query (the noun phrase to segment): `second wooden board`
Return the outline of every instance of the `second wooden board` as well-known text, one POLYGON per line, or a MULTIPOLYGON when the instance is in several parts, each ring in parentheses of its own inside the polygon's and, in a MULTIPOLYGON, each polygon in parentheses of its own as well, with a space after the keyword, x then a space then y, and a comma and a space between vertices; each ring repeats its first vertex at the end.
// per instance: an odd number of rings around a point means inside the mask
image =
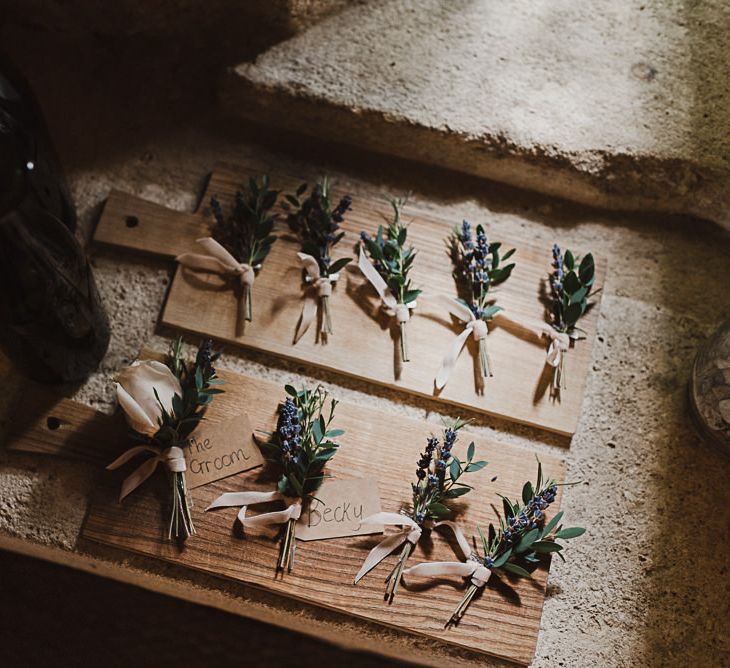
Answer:
MULTIPOLYGON (((444 220, 420 209, 415 201, 404 212, 411 221, 408 237, 419 253, 412 272, 414 285, 424 290, 407 328, 411 362, 400 363, 397 323, 383 312, 379 298, 353 263, 342 274, 330 300, 335 333, 323 344, 313 326, 295 345, 293 340, 303 301, 302 271, 296 255, 299 245, 281 222, 276 231, 281 235, 254 284, 254 318, 241 337, 236 336, 237 301, 232 289, 218 276, 177 269, 162 316, 162 324, 295 360, 369 381, 570 436, 576 429, 591 359, 606 263, 597 257, 594 306, 579 323, 588 336, 566 354, 568 387, 557 402, 550 395, 551 367, 545 367, 546 341, 530 331, 490 322, 488 345, 495 373, 481 385, 475 362, 477 344, 470 336, 443 391, 438 392, 433 383, 441 361, 464 324, 454 322, 443 304, 457 295, 446 240, 457 220, 444 220)), ((172 257, 185 251, 198 251, 195 239, 209 234, 212 220, 206 204, 195 215, 177 212, 122 194, 113 194, 107 203, 94 238, 99 242, 172 257)), ((525 238, 503 238, 497 227, 487 230, 491 240, 502 241, 505 248, 516 247, 516 267, 512 277, 495 291, 496 302, 518 318, 544 321, 544 307, 539 294, 551 264, 550 248, 536 246, 525 238)), ((236 191, 249 176, 269 172, 274 187, 291 193, 303 179, 312 183, 317 174, 294 175, 270 169, 268 165, 252 163, 241 167, 220 167, 213 172, 202 201, 207 203, 215 194, 227 209, 236 191)), ((353 208, 343 226, 347 234, 336 250, 335 257, 351 256, 362 229, 372 234, 387 219, 389 204, 371 195, 360 195, 356 187, 347 190, 353 197, 353 208)), ((335 195, 345 194, 334 179, 335 195)))
MULTIPOLYGON (((279 548, 276 528, 246 528, 245 537, 236 521, 237 507, 208 512, 203 511, 220 493, 247 490, 269 491, 275 488, 278 470, 268 467, 239 474, 192 490, 194 524, 199 532, 181 549, 165 540, 169 488, 161 471, 119 504, 119 483, 127 472, 107 475, 92 504, 83 531, 84 538, 246 583, 267 591, 414 634, 524 664, 532 660, 539 630, 548 572, 546 563, 535 570, 531 580, 496 573, 458 626, 447 630, 443 625, 465 591, 460 578, 406 583, 391 606, 383 601, 384 580, 398 556, 390 556, 355 586, 352 581, 369 550, 384 537, 360 536, 298 544, 294 571, 281 578, 275 571, 279 548)), ((339 480, 368 477, 377 479, 383 511, 408 509, 417 460, 429 434, 439 434, 442 426, 387 414, 343 401, 337 408, 334 426, 345 430, 338 453, 328 465, 327 472, 339 480)), ((478 525, 486 527, 497 519, 493 503, 501 504, 498 493, 519 499, 525 480, 535 480, 536 462, 533 453, 508 445, 476 439, 476 458, 488 460, 487 468, 466 477, 475 490, 450 505, 459 512, 455 519, 470 538, 478 525)), ((284 397, 282 386, 221 370, 225 393, 217 396, 205 418, 214 423, 247 412, 254 428, 266 431, 275 429, 278 404, 284 397)), ((419 542, 409 564, 425 561, 456 560, 449 536, 433 533, 419 542)), ((546 474, 562 482, 563 461, 547 455, 541 458, 546 474)), ((472 437, 464 430, 453 451, 462 459, 472 437)), ((252 513, 281 509, 279 504, 251 508, 252 513)), ((561 501, 560 493, 548 513, 557 513, 561 501)), ((66 451, 61 433, 54 449, 66 451)))

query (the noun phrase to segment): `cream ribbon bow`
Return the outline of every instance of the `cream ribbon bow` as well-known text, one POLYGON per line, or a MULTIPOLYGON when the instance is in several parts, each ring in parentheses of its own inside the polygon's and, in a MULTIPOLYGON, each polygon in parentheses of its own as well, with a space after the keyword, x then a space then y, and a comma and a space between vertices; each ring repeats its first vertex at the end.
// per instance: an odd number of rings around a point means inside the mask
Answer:
POLYGON ((128 450, 106 467, 107 470, 114 470, 120 467, 138 455, 147 452, 156 455, 148 459, 123 481, 119 501, 121 501, 150 477, 156 469, 158 464, 163 463, 171 473, 184 472, 187 468, 182 448, 175 446, 170 447, 164 450, 148 445, 140 445, 128 450))
MULTIPOLYGON (((405 542, 409 542, 415 546, 421 538, 422 529, 413 519, 402 513, 386 512, 381 512, 368 516, 363 520, 362 524, 375 524, 389 526, 400 526, 405 528, 399 533, 389 536, 372 548, 354 579, 355 585, 371 570, 405 542)), ((443 521, 432 524, 431 529, 444 525, 450 528, 454 534, 461 549, 469 551, 468 542, 458 526, 450 521, 443 521)))
POLYGON ((238 506, 240 508, 237 518, 245 528, 287 523, 290 519, 296 520, 300 518, 302 507, 300 498, 289 498, 277 491, 265 492, 250 491, 246 492, 225 493, 212 502, 206 512, 217 508, 238 506), (284 510, 265 513, 252 517, 246 517, 247 507, 277 500, 282 500, 289 504, 284 510))
POLYGON ((474 558, 470 557, 464 562, 428 562, 415 565, 404 570, 403 575, 406 576, 410 575, 418 577, 435 578, 446 576, 458 576, 470 579, 470 583, 480 588, 486 585, 491 575, 491 570, 486 567, 474 558))
POLYGON ((239 277, 242 286, 246 285, 253 286, 255 278, 255 268, 248 264, 238 262, 221 244, 211 237, 197 239, 197 243, 203 247, 205 254, 185 253, 176 257, 177 262, 184 266, 189 268, 232 277, 239 277))
MULTIPOLYGON (((295 344, 306 332, 315 319, 321 298, 329 298, 332 293, 332 284, 338 280, 340 274, 336 273, 323 278, 317 261, 313 256, 299 251, 297 255, 306 273, 305 280, 307 284, 302 311, 299 324, 294 340, 295 344)), ((325 319, 323 317, 322 326, 322 332, 326 331, 325 319)))
POLYGON ((391 291, 382 277, 368 259, 363 249, 360 248, 358 263, 358 267, 377 292, 381 300, 384 312, 391 317, 396 317, 399 324, 408 322, 410 315, 410 309, 414 309, 417 305, 415 300, 407 304, 402 304, 398 303, 396 298, 391 291))
MULTIPOLYGON (((418 564, 404 570, 403 576, 411 575, 418 577, 436 578, 444 576, 458 576, 470 579, 471 584, 481 588, 486 585, 491 575, 491 571, 480 562, 473 553, 466 538, 457 526, 453 528, 460 549, 465 560, 464 562, 429 562, 418 564)), ((438 524, 446 524, 445 521, 438 524)))
POLYGON ((517 317, 500 312, 494 316, 516 325, 532 331, 539 336, 544 336, 550 339, 550 343, 546 355, 546 363, 553 367, 560 366, 563 356, 569 349, 570 345, 570 339, 567 333, 559 332, 552 327, 549 323, 530 318, 517 317))
POLYGON ((443 360, 435 379, 436 388, 440 390, 445 386, 454 367, 457 359, 470 334, 478 341, 486 338, 488 331, 486 323, 481 319, 477 319, 471 310, 464 304, 454 299, 449 299, 447 305, 448 312, 466 324, 464 330, 455 338, 443 360))

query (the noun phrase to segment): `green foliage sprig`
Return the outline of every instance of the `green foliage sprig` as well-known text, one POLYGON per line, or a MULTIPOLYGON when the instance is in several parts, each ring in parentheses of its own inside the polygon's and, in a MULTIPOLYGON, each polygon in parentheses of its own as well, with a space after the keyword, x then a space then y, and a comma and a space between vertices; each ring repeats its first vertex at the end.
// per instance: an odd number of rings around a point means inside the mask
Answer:
MULTIPOLYGON (((277 238, 272 232, 277 216, 272 210, 280 193, 269 188, 269 175, 262 175, 260 185, 257 177, 251 177, 246 187, 236 193, 232 209, 228 216, 224 215, 220 202, 214 195, 211 199, 211 206, 215 221, 212 231, 213 238, 226 248, 237 261, 248 265, 255 269, 260 268, 277 238)), ((252 305, 251 284, 244 283, 239 297, 244 300, 246 321, 252 321, 252 305)))
MULTIPOLYGON (((334 398, 330 399, 328 393, 319 385, 313 390, 305 388, 298 389, 286 384, 285 389, 288 396, 280 408, 276 431, 269 442, 260 445, 267 458, 281 467, 282 473, 278 483, 278 491, 286 497, 299 498, 304 502, 315 494, 326 476, 324 470, 327 463, 338 451, 339 445, 334 439, 344 434, 344 430, 331 427, 338 402, 334 398)), ((292 570, 295 548, 295 532, 296 520, 290 520, 287 525, 278 568, 292 570)))
MULTIPOLYGON (((471 557, 493 572, 503 571, 518 577, 531 578, 531 572, 543 559, 554 553, 564 560, 562 553, 564 547, 558 540, 568 540, 583 535, 586 529, 580 527, 564 527, 561 523, 563 511, 558 512, 553 518, 546 522, 546 509, 555 501, 558 485, 554 479, 543 479, 542 466, 538 460, 537 478, 535 484, 529 481, 524 484, 520 501, 513 501, 502 495, 502 514, 497 511, 499 522, 497 527, 490 523, 487 535, 477 526, 481 540, 482 553, 471 557)), ((476 591, 477 586, 472 583, 446 625, 457 623, 463 616, 476 591)))
MULTIPOLYGON (((393 210, 393 219, 385 229, 381 224, 374 239, 365 231, 361 232, 361 241, 374 265, 395 298, 398 304, 407 305, 415 301, 422 291, 413 288, 408 275, 413 265, 417 252, 413 246, 406 246, 408 226, 402 219, 402 211, 407 202, 407 197, 402 198, 392 198, 390 202, 393 210)), ((403 362, 409 361, 405 322, 400 322, 400 333, 401 355, 403 362)))
POLYGON ((451 514, 451 510, 448 506, 448 501, 463 496, 474 488, 460 480, 463 474, 477 472, 487 465, 487 461, 474 461, 475 445, 473 441, 468 445, 466 461, 462 461, 451 452, 458 437, 458 432, 469 422, 458 419, 443 430, 442 441, 433 436, 427 439, 427 445, 418 462, 416 483, 412 483, 413 501, 413 519, 420 525, 432 520, 443 519, 451 514))
MULTIPOLYGON (((473 488, 460 480, 464 474, 477 472, 487 465, 487 461, 474 461, 475 445, 473 441, 468 445, 466 461, 462 461, 452 453, 459 431, 469 422, 459 419, 444 428, 441 441, 436 437, 432 436, 427 439, 426 447, 418 460, 416 472, 417 482, 411 484, 412 492, 412 511, 411 518, 421 527, 425 527, 428 523, 448 517, 452 512, 449 502, 470 492, 473 488)), ((386 580, 385 598, 392 601, 397 591, 405 566, 414 546, 409 540, 403 544, 398 561, 386 580)))
MULTIPOLYGON (((463 297, 459 300, 469 308, 476 319, 488 322, 503 308, 495 304, 490 289, 504 282, 511 276, 515 263, 504 264, 515 252, 514 248, 500 255, 501 242, 489 242, 484 228, 479 224, 476 229, 476 237, 473 236, 470 223, 464 219, 461 228, 455 227, 451 237, 451 248, 452 260, 455 268, 454 275, 461 289, 463 297)), ((480 374, 484 377, 493 375, 486 349, 486 341, 482 338, 479 343, 480 374)))
POLYGON ((554 244, 552 249, 553 257, 553 271, 550 275, 550 281, 552 292, 551 325, 559 332, 566 333, 574 340, 584 338, 584 334, 576 325, 580 318, 585 314, 589 307, 588 300, 595 278, 595 266, 594 259, 591 253, 586 254, 582 259, 576 258, 570 250, 566 250, 564 256, 558 244, 554 244))
MULTIPOLYGON (((551 326, 557 331, 568 336, 571 342, 584 338, 586 333, 577 326, 578 321, 591 308, 588 301, 595 279, 595 264, 592 254, 588 253, 579 261, 569 249, 563 255, 559 246, 555 243, 552 250, 553 258, 553 270, 550 275, 551 297, 549 304, 550 311, 549 316, 551 326)), ((561 354, 559 363, 554 367, 552 389, 553 395, 557 396, 566 387, 565 364, 565 355, 561 354)))
POLYGON ((330 200, 330 186, 328 177, 324 177, 321 183, 317 183, 312 189, 310 195, 303 200, 299 200, 307 189, 307 183, 300 185, 295 194, 285 195, 286 202, 281 205, 288 212, 287 221, 290 228, 300 239, 302 251, 316 259, 322 276, 326 277, 336 273, 346 266, 353 258, 342 258, 332 263, 331 252, 335 245, 341 241, 345 234, 340 227, 346 213, 351 209, 352 199, 349 195, 343 196, 335 207, 330 200))

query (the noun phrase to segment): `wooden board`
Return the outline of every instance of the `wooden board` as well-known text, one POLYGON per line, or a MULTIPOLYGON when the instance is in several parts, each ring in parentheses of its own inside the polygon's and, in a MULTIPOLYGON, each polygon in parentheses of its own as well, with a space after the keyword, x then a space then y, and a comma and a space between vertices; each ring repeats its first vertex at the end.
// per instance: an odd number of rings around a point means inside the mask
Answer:
POLYGON ((106 415, 90 407, 66 398, 60 398, 50 390, 36 386, 30 391, 26 390, 16 399, 3 443, 8 449, 80 460, 100 465, 107 465, 128 443, 125 423, 120 415, 106 415))
MULTIPOLYGON (((282 221, 277 231, 283 236, 276 242, 254 286, 254 320, 241 337, 235 337, 236 297, 219 277, 177 268, 161 320, 165 325, 299 361, 400 390, 571 436, 577 428, 594 341, 606 264, 604 259, 597 258, 595 307, 580 321, 588 336, 566 355, 568 387, 558 402, 550 398, 551 368, 545 366, 546 341, 522 329, 491 323, 488 345, 495 372, 481 391, 475 368, 477 343, 470 338, 460 356, 448 385, 438 393, 433 381, 445 353, 463 325, 454 322, 444 307, 444 300, 457 295, 445 241, 457 220, 445 220, 423 210, 414 202, 405 210, 405 217, 412 220, 408 236, 420 253, 412 272, 414 284, 425 291, 407 327, 411 362, 400 364, 396 325, 381 309, 375 292, 353 263, 344 271, 331 299, 335 333, 325 345, 318 341, 314 327, 294 346, 293 339, 302 306, 302 274, 295 252, 300 248, 282 221)), ((297 176, 272 170, 266 165, 252 163, 239 168, 216 168, 208 183, 199 214, 175 212, 121 193, 111 193, 94 236, 97 242, 169 257, 196 249, 195 239, 209 234, 211 218, 207 207, 211 194, 219 197, 226 207, 247 175, 270 171, 273 186, 290 193, 309 174, 297 176)), ((499 304, 517 316, 544 320, 544 308, 539 299, 540 287, 550 268, 550 248, 534 245, 528 238, 503 238, 498 228, 488 229, 489 238, 517 248, 517 266, 511 278, 495 292, 499 304)), ((387 202, 350 188, 354 206, 344 225, 347 235, 334 252, 335 258, 352 254, 361 229, 373 233, 390 210, 387 202)), ((335 194, 346 194, 334 181, 335 194)), ((569 239, 557 239, 569 246, 569 239)))
MULTIPOLYGON (((84 538, 239 581, 298 600, 385 625, 524 664, 531 662, 538 634, 548 569, 538 568, 532 581, 495 577, 458 627, 446 631, 442 626, 464 591, 461 581, 444 582, 430 588, 402 589, 393 605, 383 603, 383 581, 395 561, 392 556, 354 587, 352 580, 370 548, 383 536, 354 537, 298 544, 295 571, 283 577, 274 577, 278 552, 277 533, 271 529, 248 530, 244 538, 235 522, 236 508, 207 513, 202 510, 221 493, 246 489, 270 490, 276 482, 270 468, 248 472, 193 490, 194 520, 198 533, 182 550, 164 540, 168 486, 160 472, 120 504, 117 500, 120 480, 127 471, 109 475, 93 501, 82 534, 84 538)), ((439 433, 440 426, 388 415, 343 402, 338 406, 336 425, 345 429, 341 448, 328 470, 338 478, 376 476, 379 480, 383 510, 397 511, 408 502, 416 461, 430 432, 439 433)), ((510 446, 477 439, 477 456, 489 460, 488 467, 470 478, 476 489, 457 506, 461 512, 456 518, 470 537, 477 523, 483 526, 496 518, 490 504, 497 500, 496 492, 518 497, 525 479, 534 479, 536 464, 532 453, 510 446)), ((245 408, 257 429, 273 430, 277 406, 284 392, 279 385, 222 371, 226 392, 215 400, 207 419, 221 421, 245 408)), ((418 545, 413 561, 451 559, 455 556, 446 536, 438 534, 418 545)), ((564 463, 557 458, 545 456, 542 461, 546 472, 561 481, 564 463)), ((470 439, 465 433, 454 448, 457 455, 464 452, 470 439)), ((557 512, 560 498, 551 509, 557 512)))

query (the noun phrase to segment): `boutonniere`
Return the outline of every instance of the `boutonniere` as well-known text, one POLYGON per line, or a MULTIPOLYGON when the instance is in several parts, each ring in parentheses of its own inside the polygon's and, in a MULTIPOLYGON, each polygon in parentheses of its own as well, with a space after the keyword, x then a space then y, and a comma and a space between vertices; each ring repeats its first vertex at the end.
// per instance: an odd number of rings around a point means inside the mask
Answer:
POLYGON ((119 404, 132 431, 133 438, 139 445, 133 447, 107 466, 108 470, 115 470, 139 455, 146 454, 152 455, 122 483, 120 502, 150 477, 162 462, 172 476, 172 507, 167 538, 186 538, 195 533, 190 511, 190 505, 185 478, 186 464, 182 449, 191 433, 202 419, 204 411, 216 395, 224 390, 214 387, 223 383, 218 379, 213 365, 220 353, 212 353, 210 340, 205 342, 199 347, 194 363, 189 364, 184 361, 182 353, 182 342, 180 338, 172 345, 167 364, 151 360, 137 361, 116 375, 116 391, 119 404))
POLYGON ((411 246, 406 248, 407 236, 407 224, 402 220, 401 213, 407 199, 390 199, 393 210, 393 219, 385 231, 381 224, 374 239, 365 231, 361 232, 361 244, 358 264, 360 269, 378 293, 384 310, 389 315, 396 318, 400 329, 400 342, 401 358, 403 362, 409 362, 409 357, 406 333, 406 325, 410 317, 410 310, 416 307, 416 300, 421 290, 413 289, 408 276, 416 256, 416 250, 411 246), (372 262, 368 261, 367 255, 372 262))
POLYGON ((554 244, 552 249, 553 259, 553 269, 549 278, 551 289, 549 320, 551 327, 561 336, 553 337, 548 352, 547 361, 553 368, 553 392, 557 393, 566 388, 565 357, 571 342, 585 338, 585 332, 577 327, 577 323, 590 307, 587 301, 595 279, 595 263, 591 253, 587 254, 579 261, 570 250, 566 250, 564 256, 558 244, 554 244))
POLYGON ((331 252, 335 245, 341 241, 345 233, 339 229, 346 213, 351 209, 352 199, 349 195, 342 197, 337 205, 333 206, 330 200, 329 180, 325 177, 322 182, 315 185, 309 196, 302 201, 299 199, 307 189, 307 184, 302 184, 293 195, 286 195, 287 202, 281 205, 288 213, 287 222, 291 230, 296 233, 301 243, 301 251, 298 256, 305 273, 305 301, 294 341, 297 342, 316 318, 318 305, 321 305, 321 322, 320 333, 330 336, 333 332, 330 302, 332 287, 339 277, 339 273, 353 258, 342 258, 332 263, 331 252))
POLYGON ((204 248, 205 254, 185 253, 176 258, 179 263, 194 270, 216 273, 232 280, 238 303, 236 323, 236 336, 242 336, 244 328, 244 321, 251 321, 253 316, 252 290, 256 274, 261 267, 277 237, 271 233, 277 215, 271 213, 280 192, 269 189, 269 177, 264 175, 259 186, 258 178, 251 178, 245 190, 236 192, 234 203, 229 215, 225 215, 219 201, 215 196, 211 198, 211 207, 215 221, 212 231, 212 236, 196 240, 204 248))
POLYGON ((484 461, 474 461, 475 447, 473 442, 468 446, 466 462, 459 460, 452 452, 460 429, 468 423, 459 419, 443 430, 442 440, 432 436, 427 439, 426 447, 417 463, 416 482, 411 484, 412 492, 412 504, 410 512, 381 512, 364 519, 363 524, 379 524, 404 527, 402 532, 388 537, 371 550, 354 580, 355 584, 371 570, 393 552, 402 546, 399 559, 386 580, 385 599, 393 601, 406 563, 413 549, 422 537, 424 529, 432 529, 444 525, 453 531, 458 541, 466 545, 466 540, 455 523, 443 519, 452 514, 447 502, 469 492, 473 487, 461 481, 463 475, 481 470, 488 463, 484 461))
POLYGON ((311 500, 326 476, 324 470, 327 463, 337 452, 339 445, 334 439, 344 434, 344 430, 332 428, 337 401, 329 398, 328 393, 319 385, 314 390, 306 389, 298 390, 288 384, 285 389, 288 396, 280 407, 276 431, 271 436, 271 440, 260 445, 268 460, 281 469, 281 474, 276 491, 228 493, 222 495, 211 504, 207 510, 223 507, 237 506, 241 508, 238 518, 244 527, 286 524, 277 570, 292 572, 296 547, 295 527, 302 511, 302 506, 311 500), (287 507, 283 510, 247 518, 246 511, 248 506, 278 500, 284 501, 287 507))
POLYGON ((445 386, 458 357, 470 334, 478 341, 480 377, 492 376, 492 367, 487 348, 488 322, 503 308, 494 304, 494 299, 490 289, 506 281, 515 267, 515 263, 502 264, 516 252, 514 248, 500 256, 501 242, 489 242, 483 227, 479 224, 476 229, 476 239, 472 234, 471 225, 464 219, 461 228, 456 227, 450 239, 452 260, 454 265, 454 275, 463 298, 450 300, 447 306, 449 313, 464 323, 464 330, 457 336, 443 360, 442 365, 435 379, 436 388, 440 390, 445 386))
POLYGON ((530 571, 553 552, 562 557, 563 544, 557 543, 558 539, 566 540, 582 535, 586 530, 578 527, 567 528, 560 524, 563 514, 562 510, 546 523, 546 510, 555 499, 558 485, 554 480, 543 480, 540 462, 535 486, 529 481, 523 486, 521 502, 502 497, 504 516, 498 513, 499 527, 490 524, 487 535, 477 526, 481 541, 482 554, 475 553, 468 549, 463 550, 464 562, 435 562, 418 564, 406 570, 403 575, 438 578, 446 576, 460 576, 469 579, 469 587, 445 626, 458 623, 478 591, 486 585, 492 573, 505 572, 520 577, 531 577, 530 571))

